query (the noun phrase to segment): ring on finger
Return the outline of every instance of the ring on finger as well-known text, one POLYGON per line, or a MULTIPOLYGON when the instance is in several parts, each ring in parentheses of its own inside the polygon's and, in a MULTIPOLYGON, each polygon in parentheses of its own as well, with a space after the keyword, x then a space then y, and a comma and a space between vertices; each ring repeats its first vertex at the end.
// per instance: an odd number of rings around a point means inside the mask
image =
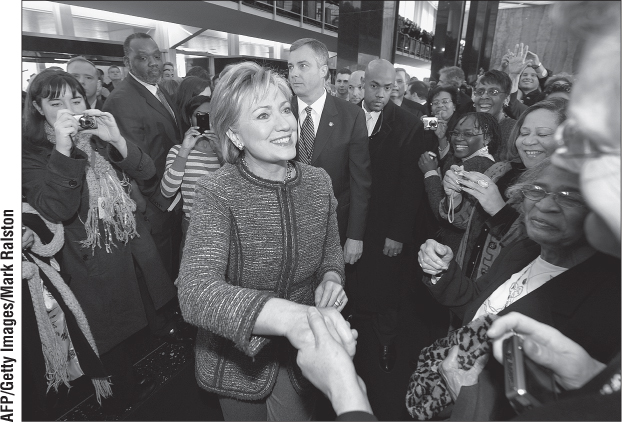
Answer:
POLYGON ((480 179, 478 181, 477 179, 477 184, 486 189, 489 187, 489 182, 485 181, 487 180, 480 179))
POLYGON ((334 302, 333 306, 336 307, 338 307, 342 305, 343 301, 342 303, 342 300, 338 299, 334 302))

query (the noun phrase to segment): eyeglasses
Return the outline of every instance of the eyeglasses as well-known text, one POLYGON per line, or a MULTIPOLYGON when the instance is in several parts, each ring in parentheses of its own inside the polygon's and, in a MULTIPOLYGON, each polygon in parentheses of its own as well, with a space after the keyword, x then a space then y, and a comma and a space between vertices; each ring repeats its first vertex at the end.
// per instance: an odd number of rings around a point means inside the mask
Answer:
POLYGON ((462 137, 464 139, 470 139, 476 136, 484 134, 482 133, 484 132, 477 133, 469 132, 452 131, 448 132, 448 134, 451 138, 458 139, 462 137))
POLYGON ((620 150, 606 147, 596 138, 586 133, 578 127, 577 121, 573 119, 568 119, 559 125, 554 135, 554 140, 559 146, 552 157, 553 164, 563 168, 574 173, 579 173, 583 165, 587 159, 605 156, 620 156, 620 150))
POLYGON ((548 195, 551 195, 555 202, 560 206, 565 208, 580 207, 585 207, 586 205, 584 200, 581 194, 573 192, 548 192, 540 186, 534 185, 526 185, 521 190, 521 192, 525 198, 537 202, 543 199, 548 195))
POLYGON ((449 99, 444 99, 442 100, 438 100, 431 102, 432 106, 437 107, 441 105, 447 105, 453 102, 449 99))
POLYGON ((483 96, 486 92, 490 97, 496 97, 500 94, 506 92, 503 92, 496 88, 490 88, 486 90, 486 89, 481 88, 476 90, 475 90, 473 94, 478 97, 479 97, 483 96))

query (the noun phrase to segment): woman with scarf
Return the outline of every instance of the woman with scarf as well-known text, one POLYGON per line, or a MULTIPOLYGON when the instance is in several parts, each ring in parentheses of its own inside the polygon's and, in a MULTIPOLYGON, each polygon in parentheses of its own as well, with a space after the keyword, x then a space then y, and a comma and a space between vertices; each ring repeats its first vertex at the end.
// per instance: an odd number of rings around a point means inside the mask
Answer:
POLYGON ((156 385, 144 379, 138 381, 134 375, 124 340, 155 320, 155 311, 175 296, 175 289, 162 266, 149 233, 134 213, 136 205, 127 192, 131 178, 145 190, 158 188, 154 165, 150 157, 121 136, 113 116, 98 110, 87 110, 84 89, 74 77, 64 71, 44 71, 29 85, 24 114, 24 143, 22 163, 23 193, 28 203, 44 218, 53 223, 63 223, 66 241, 60 255, 60 265, 70 278, 68 283, 86 316, 107 374, 111 376, 113 399, 104 401, 104 410, 119 411, 152 392, 156 385))

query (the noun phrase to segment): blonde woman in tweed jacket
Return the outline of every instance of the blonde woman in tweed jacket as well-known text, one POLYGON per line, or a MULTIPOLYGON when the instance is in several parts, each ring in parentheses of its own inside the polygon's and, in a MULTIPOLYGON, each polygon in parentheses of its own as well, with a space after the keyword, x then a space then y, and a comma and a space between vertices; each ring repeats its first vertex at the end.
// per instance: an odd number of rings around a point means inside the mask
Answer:
POLYGON ((348 301, 343 289, 344 261, 340 246, 335 210, 337 204, 328 175, 324 170, 291 161, 295 157, 297 133, 296 120, 290 109, 291 92, 285 80, 276 74, 250 61, 233 66, 223 76, 214 93, 212 119, 213 128, 222 143, 223 154, 228 164, 198 182, 186 244, 177 285, 180 305, 186 321, 199 327, 195 350, 197 381, 202 388, 218 394, 225 420, 308 420, 313 418, 316 392, 296 364, 296 350, 315 341, 307 321, 307 311, 310 306, 317 306, 331 327, 332 333, 350 354, 354 355, 357 335, 339 313, 348 301))

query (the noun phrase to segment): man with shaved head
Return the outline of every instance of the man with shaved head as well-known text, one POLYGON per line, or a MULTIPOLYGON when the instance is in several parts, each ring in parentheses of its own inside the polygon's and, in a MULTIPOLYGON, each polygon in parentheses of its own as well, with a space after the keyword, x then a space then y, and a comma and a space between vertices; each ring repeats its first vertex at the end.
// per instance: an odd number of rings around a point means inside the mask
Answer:
MULTIPOLYGON (((423 200, 424 178, 416 163, 417 159, 425 150, 423 146, 423 124, 409 113, 390 100, 396 74, 393 65, 386 60, 378 59, 369 63, 364 76, 364 96, 362 107, 366 114, 373 184, 364 241, 365 247, 357 269, 357 282, 354 288, 354 300, 357 314, 371 319, 371 324, 379 343, 379 364, 382 371, 391 372, 395 364, 397 354, 395 338, 397 334, 400 299, 405 284, 404 275, 408 260, 414 258, 412 245, 414 219, 420 204, 423 200)), ((369 374, 369 369, 361 369, 360 374, 369 374)), ((390 421, 398 416, 391 416, 390 421)))
POLYGON ((363 84, 365 71, 361 70, 357 70, 351 74, 348 83, 349 101, 355 104, 360 103, 363 99, 364 93, 364 89, 363 84))

